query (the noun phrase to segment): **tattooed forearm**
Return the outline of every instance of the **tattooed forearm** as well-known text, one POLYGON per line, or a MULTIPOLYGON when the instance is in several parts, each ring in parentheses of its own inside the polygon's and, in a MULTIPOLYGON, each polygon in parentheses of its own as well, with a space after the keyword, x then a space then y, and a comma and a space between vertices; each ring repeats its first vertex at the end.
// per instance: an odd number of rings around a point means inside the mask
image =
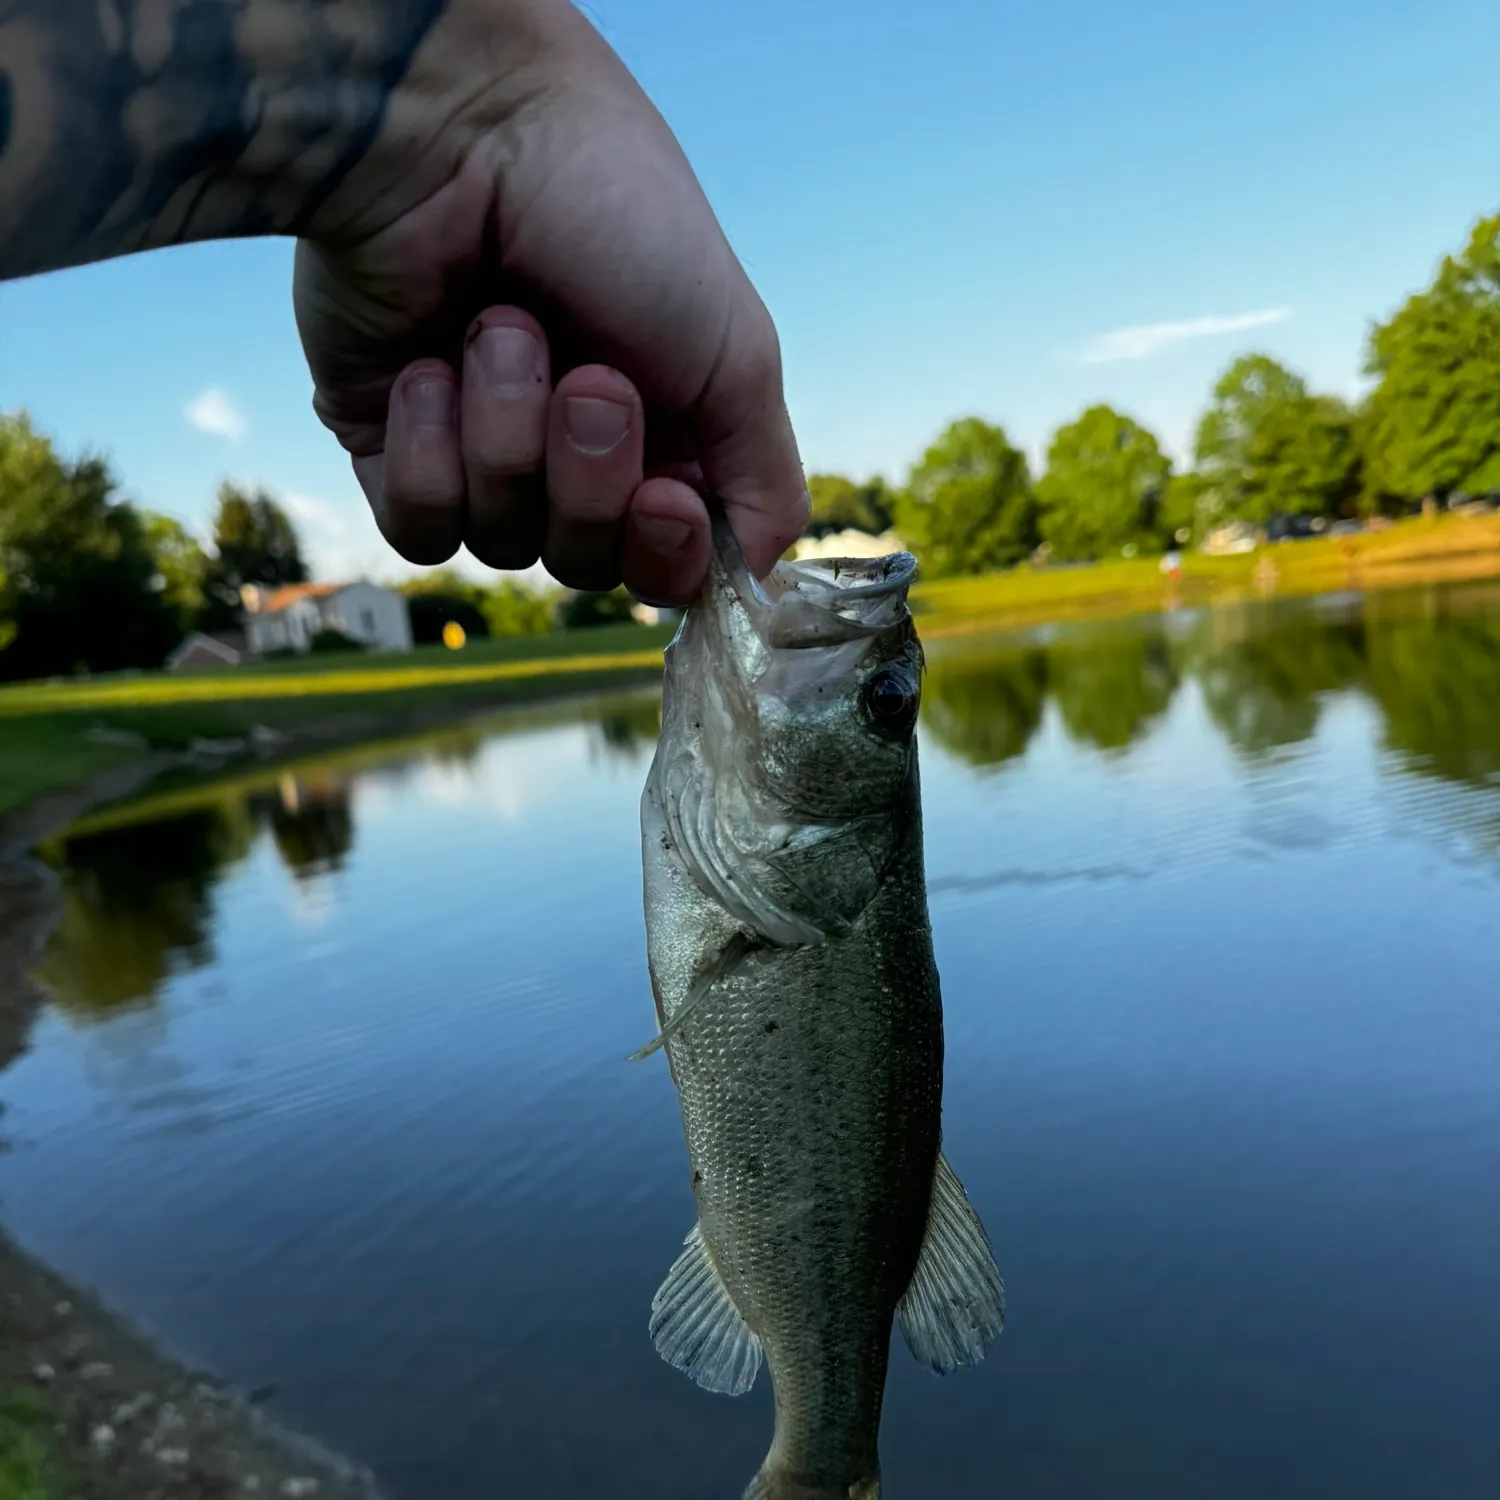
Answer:
POLYGON ((0 277, 21 275, 187 240, 307 231, 322 207, 366 157, 388 119, 391 99, 452 0, 0 0, 0 277))

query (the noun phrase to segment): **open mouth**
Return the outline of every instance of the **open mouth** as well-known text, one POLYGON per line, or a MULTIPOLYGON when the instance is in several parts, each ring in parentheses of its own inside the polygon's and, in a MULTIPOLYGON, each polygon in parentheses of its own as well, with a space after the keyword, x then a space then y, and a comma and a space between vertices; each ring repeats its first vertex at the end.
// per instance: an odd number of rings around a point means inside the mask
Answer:
POLYGON ((723 583, 744 610, 766 645, 774 649, 816 648, 874 636, 908 620, 907 597, 918 563, 909 552, 897 552, 878 558, 837 559, 831 558, 779 563, 764 582, 757 580, 746 564, 738 542, 721 507, 712 508, 715 562, 723 583))

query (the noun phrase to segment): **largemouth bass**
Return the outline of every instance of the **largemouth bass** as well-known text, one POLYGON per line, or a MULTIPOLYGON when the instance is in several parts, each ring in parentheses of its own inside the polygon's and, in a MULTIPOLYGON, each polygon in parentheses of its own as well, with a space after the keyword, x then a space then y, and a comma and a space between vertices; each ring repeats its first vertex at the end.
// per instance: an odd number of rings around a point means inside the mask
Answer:
POLYGON ((904 552, 875 560, 781 563, 763 584, 753 578, 723 517, 717 517, 711 576, 667 651, 661 735, 642 798, 645 924, 659 1035, 638 1057, 664 1046, 678 1094, 699 1218, 653 1301, 649 1332, 661 1357, 709 1390, 736 1395, 749 1390, 764 1358, 772 1382, 776 1425, 770 1449, 744 1500, 875 1500, 880 1490, 878 1440, 893 1318, 915 1358, 941 1374, 982 1359, 1003 1326, 1003 1287, 985 1231, 940 1149, 943 1066, 942 1008, 926 902, 916 739, 923 656, 906 599, 916 561, 904 552))

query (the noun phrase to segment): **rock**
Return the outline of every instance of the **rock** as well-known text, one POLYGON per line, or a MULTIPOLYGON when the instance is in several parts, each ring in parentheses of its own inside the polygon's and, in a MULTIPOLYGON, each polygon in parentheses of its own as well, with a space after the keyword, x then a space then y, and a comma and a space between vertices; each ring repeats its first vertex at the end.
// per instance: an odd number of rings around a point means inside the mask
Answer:
POLYGON ((188 1463, 190 1455, 186 1448, 176 1447, 159 1449, 155 1455, 158 1462, 164 1466, 173 1467, 182 1467, 188 1463))
POLYGON ((76 1335, 69 1339, 64 1348, 64 1360, 71 1366, 79 1364, 88 1346, 88 1340, 82 1335, 76 1335))
POLYGON ((216 739, 197 737, 191 741, 188 748, 191 756, 200 760, 214 760, 242 752, 246 747, 246 739, 231 737, 216 739))
POLYGON ((259 1476, 251 1474, 244 1477, 242 1481, 242 1488, 253 1493, 261 1488, 261 1481, 259 1476))
POLYGON ((100 1424, 91 1431, 90 1442, 94 1449, 101 1454, 108 1453, 113 1447, 116 1436, 114 1428, 108 1424, 100 1424))
POLYGON ((102 1380, 110 1378, 114 1372, 114 1367, 106 1361, 93 1361, 84 1365, 80 1371, 80 1378, 87 1380, 102 1380))
POLYGON ((294 1477, 283 1481, 280 1493, 289 1500, 303 1500, 317 1494, 320 1485, 315 1478, 305 1477, 294 1477))
POLYGON ((50 1383, 55 1377, 55 1371, 52 1365, 45 1363, 40 1363, 33 1369, 33 1376, 36 1381, 43 1384, 50 1383))
POLYGON ((59 1301, 55 1306, 55 1312, 58 1317, 64 1318, 70 1315, 73 1309, 71 1303, 67 1301, 59 1301))
POLYGON ((178 1410, 174 1403, 163 1403, 160 1409, 156 1425, 156 1433, 158 1437, 165 1433, 178 1430, 186 1425, 185 1419, 178 1410))
POLYGON ((129 1401, 118 1406, 113 1413, 114 1425, 118 1428, 140 1416, 154 1401, 152 1392, 142 1392, 129 1401))
POLYGON ((116 729, 97 723, 86 732, 86 738, 95 743, 111 745, 134 749, 143 750, 148 747, 148 742, 144 736, 130 731, 116 729))

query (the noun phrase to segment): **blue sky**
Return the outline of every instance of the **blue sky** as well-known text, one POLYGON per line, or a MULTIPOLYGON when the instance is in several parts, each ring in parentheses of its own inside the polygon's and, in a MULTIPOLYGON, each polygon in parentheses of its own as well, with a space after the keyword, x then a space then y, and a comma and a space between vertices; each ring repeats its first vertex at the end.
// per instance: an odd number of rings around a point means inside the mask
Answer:
MULTIPOLYGON (((1269 0, 1253 8, 1154 0, 1131 6, 1087 0, 1023 6, 987 0, 760 0, 731 7, 692 0, 594 0, 585 7, 672 123, 781 330, 794 421, 808 468, 898 477, 949 419, 973 412, 1000 423, 1036 457, 1055 427, 1098 399, 1130 411, 1181 453, 1214 377, 1237 351, 1264 347, 1326 390, 1355 394, 1367 324, 1419 287, 1479 215, 1500 207, 1500 139, 1491 104, 1500 12, 1491 0, 1269 0)), ((316 421, 289 304, 291 245, 273 241, 193 246, 0 286, 0 409, 25 408, 68 449, 109 453, 133 498, 202 527, 222 477, 266 483, 292 506, 322 572, 398 576, 407 570, 378 537, 342 452, 316 421)))

